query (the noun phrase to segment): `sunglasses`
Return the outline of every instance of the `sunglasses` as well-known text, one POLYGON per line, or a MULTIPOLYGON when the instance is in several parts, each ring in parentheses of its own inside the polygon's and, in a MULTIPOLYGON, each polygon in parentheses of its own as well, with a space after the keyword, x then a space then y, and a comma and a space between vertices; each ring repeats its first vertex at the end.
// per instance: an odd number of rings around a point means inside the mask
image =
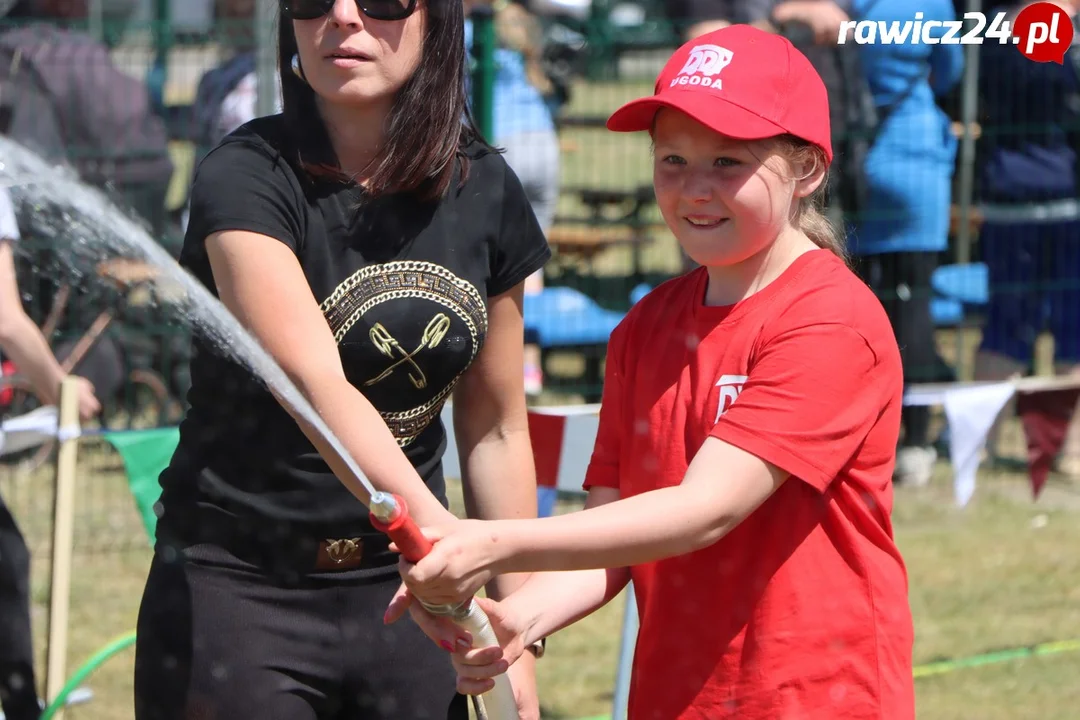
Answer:
MULTIPOLYGON (((368 17, 375 20, 388 21, 395 21, 402 20, 408 17, 416 10, 416 0, 356 0, 357 7, 368 17)), ((333 8, 335 0, 282 0, 281 7, 283 14, 292 20, 311 20, 318 19, 330 13, 333 8)))

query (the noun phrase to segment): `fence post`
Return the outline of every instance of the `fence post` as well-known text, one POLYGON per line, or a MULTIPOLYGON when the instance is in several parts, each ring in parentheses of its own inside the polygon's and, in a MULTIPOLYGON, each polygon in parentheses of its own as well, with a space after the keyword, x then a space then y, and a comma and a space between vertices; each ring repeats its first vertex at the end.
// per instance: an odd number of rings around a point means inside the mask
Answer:
POLYGON ((275 17, 279 4, 276 0, 257 0, 256 11, 253 16, 254 28, 254 36, 256 40, 256 70, 257 84, 256 115, 262 117, 275 114, 276 108, 274 88, 278 81, 276 69, 277 57, 276 42, 274 30, 275 24, 275 17))
MULTIPOLYGON (((970 219, 974 190, 975 138, 973 132, 973 126, 977 119, 978 103, 978 80, 979 76, 978 55, 979 45, 970 45, 965 47, 965 64, 961 100, 961 121, 963 129, 959 151, 957 195, 960 224, 957 235, 956 263, 969 263, 971 256, 971 246, 970 219)), ((968 0, 968 13, 980 12, 982 5, 981 0, 968 0)))
POLYGON ((104 12, 102 4, 102 0, 91 0, 88 4, 88 24, 89 34, 100 43, 104 43, 106 38, 104 27, 104 12))
POLYGON ((152 101, 157 108, 163 108, 166 103, 165 93, 168 79, 168 67, 172 46, 171 8, 170 0, 154 0, 154 16, 153 29, 155 55, 152 65, 148 73, 147 84, 150 90, 152 101))
POLYGON ((628 703, 633 661, 639 627, 639 619, 633 583, 628 583, 624 591, 626 595, 617 670, 613 704, 612 720, 625 720, 628 716, 628 703))
POLYGON ((48 702, 55 700, 64 684, 66 669, 73 543, 79 424, 78 385, 74 377, 68 376, 61 383, 57 425, 59 444, 56 465, 53 502, 53 529, 51 567, 50 598, 46 659, 46 697, 48 702))
MULTIPOLYGON (((964 265, 971 261, 971 219, 974 190, 975 158, 975 140, 973 127, 978 115, 979 45, 965 46, 965 64, 961 100, 961 120, 963 131, 959 148, 957 198, 960 224, 957 232, 956 262, 964 265)), ((958 380, 970 380, 973 376, 973 371, 965 360, 963 332, 957 332, 954 337, 958 380)), ((982 0, 968 0, 968 13, 981 12, 982 0)))
POLYGON ((494 142, 494 83, 496 67, 495 60, 496 41, 493 9, 489 5, 479 4, 471 12, 473 27, 473 51, 476 61, 472 79, 472 103, 473 115, 485 140, 494 142))

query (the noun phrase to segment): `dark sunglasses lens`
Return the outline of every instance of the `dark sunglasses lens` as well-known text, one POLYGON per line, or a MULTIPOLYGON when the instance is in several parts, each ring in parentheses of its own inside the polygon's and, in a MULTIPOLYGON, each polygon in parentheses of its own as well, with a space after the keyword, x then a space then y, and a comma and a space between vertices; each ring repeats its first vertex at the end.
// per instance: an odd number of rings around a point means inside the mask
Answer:
POLYGON ((333 6, 334 0, 284 0, 281 4, 283 13, 289 18, 299 20, 308 20, 317 19, 329 13, 333 6))
MULTIPOLYGON (((378 20, 401 20, 411 15, 415 8, 416 0, 357 0, 357 5, 366 16, 378 20)), ((282 10, 287 17, 298 20, 306 20, 317 19, 329 13, 333 8, 334 0, 282 0, 282 10)))
POLYGON ((411 15, 415 7, 415 0, 358 0, 358 5, 364 13, 372 19, 381 20, 401 20, 411 15))

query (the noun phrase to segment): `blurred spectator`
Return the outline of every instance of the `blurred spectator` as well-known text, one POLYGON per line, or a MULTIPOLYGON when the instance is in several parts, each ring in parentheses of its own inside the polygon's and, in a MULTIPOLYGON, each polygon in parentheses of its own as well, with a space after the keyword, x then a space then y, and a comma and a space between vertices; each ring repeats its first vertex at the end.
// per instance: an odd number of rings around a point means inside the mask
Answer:
MULTIPOLYGON (((19 0, 8 16, 20 21, 20 26, 0 33, 0 67, 5 103, 11 103, 12 115, 6 134, 52 160, 71 163, 85 182, 108 191, 120 205, 132 208, 159 235, 166 227, 165 201, 173 169, 163 120, 153 112, 146 85, 115 67, 107 46, 85 33, 66 26, 87 19, 88 0, 19 0)), ((121 7, 130 0, 109 0, 110 6, 120 1, 121 7)))
MULTIPOLYGON (((41 711, 35 683, 30 601, 30 554, 12 514, 0 496, 0 703, 7 720, 37 720, 41 711)), ((56 405, 65 373, 40 330, 24 311, 15 273, 12 245, 20 236, 11 200, 6 189, 0 187, 0 351, 12 358, 20 374, 27 379, 43 403, 56 405)), ((101 411, 92 385, 84 379, 80 379, 78 401, 80 418, 86 421, 101 411)), ((4 438, 0 431, 0 447, 4 438)))
MULTIPOLYGON (((1080 56, 1075 40, 1064 64, 1027 61, 1012 45, 989 42, 980 47, 980 94, 983 129, 979 150, 979 194, 983 222, 979 234, 979 255, 988 268, 990 288, 989 307, 975 369, 976 379, 1000 379, 1033 371, 1034 348, 1037 337, 1048 329, 1053 336, 1055 361, 1059 373, 1077 372, 1080 367, 1080 211, 1077 157, 1080 141, 1080 85, 1077 72, 1080 56)), ((1060 470, 1080 475, 1080 424, 1074 419, 1063 454, 1066 459, 1060 470)), ((1014 16, 1024 5, 995 6, 988 13, 1006 11, 1014 16)), ((1075 19, 1077 14, 1073 3, 1059 3, 1075 19)), ((990 453, 995 453, 996 431, 989 442, 990 453)))
MULTIPOLYGON (((544 234, 549 233, 554 222, 559 194, 560 145, 548 98, 555 90, 542 65, 543 42, 538 21, 521 4, 507 0, 497 0, 491 3, 494 13, 497 48, 495 52, 496 69, 494 93, 494 137, 488 139, 495 145, 505 149, 505 159, 520 180, 544 234)), ((525 346, 525 385, 528 394, 540 393, 543 381, 540 348, 531 344, 525 346)), ((472 51, 473 27, 468 11, 487 0, 466 0, 466 42, 472 51)), ((526 281, 525 293, 537 293, 543 289, 543 271, 539 270, 526 281)))
MULTIPOLYGON (((951 121, 936 103, 936 97, 947 93, 962 79, 963 49, 959 44, 859 44, 860 60, 879 116, 877 129, 865 164, 865 205, 855 220, 850 244, 860 272, 881 299, 889 315, 901 349, 906 383, 945 381, 952 375, 936 351, 935 330, 930 308, 932 275, 937 267, 939 254, 948 248, 951 190, 957 143, 951 131, 951 121)), ((930 479, 937 455, 929 436, 930 408, 907 406, 902 412, 903 438, 897 456, 894 479, 900 483, 925 484, 930 479)), ((851 18, 888 21, 913 19, 918 11, 925 21, 955 19, 952 0, 853 0, 851 18)))
MULTIPOLYGON (((255 0, 216 0, 214 7, 215 28, 220 32, 219 38, 224 58, 219 64, 206 72, 200 80, 192 110, 196 164, 227 135, 256 117, 258 90, 256 47, 254 29, 255 0)), ((281 112, 281 90, 275 74, 273 86, 275 112, 281 112)), ((186 203, 181 223, 182 231, 186 231, 187 212, 186 203)))
POLYGON ((859 118, 863 103, 870 103, 866 80, 859 62, 859 48, 851 44, 839 45, 837 41, 841 24, 848 19, 850 7, 847 1, 838 4, 830 0, 783 0, 774 4, 766 21, 761 26, 784 35, 807 57, 821 76, 829 95, 831 135, 835 159, 828 180, 826 215, 838 227, 842 225, 844 211, 854 211, 854 186, 861 182, 867 142, 859 137, 854 119, 859 118))
POLYGON ((688 40, 733 24, 745 23, 750 24, 760 24, 768 18, 774 0, 670 0, 664 4, 669 18, 678 31, 688 40))
MULTIPOLYGON (((201 78, 193 108, 200 158, 229 133, 256 117, 257 91, 256 47, 254 29, 255 0, 216 0, 214 18, 224 59, 201 78)), ((281 96, 279 84, 274 82, 275 110, 280 112, 281 96)))
MULTIPOLYGON (((17 25, 0 33, 0 92, 4 125, 0 131, 52 162, 70 164, 83 182, 104 191, 118 206, 141 218, 155 237, 164 238, 168 217, 165 202, 173 170, 164 121, 152 109, 147 85, 115 66, 108 46, 75 27, 88 18, 88 0, 19 0, 10 13, 17 25)), ((108 399, 131 368, 171 368, 167 382, 176 397, 183 397, 186 364, 176 351, 189 345, 178 333, 167 350, 145 332, 149 311, 125 307, 80 363, 80 372, 92 373, 100 396, 108 399)), ((81 336, 90 322, 85 309, 102 308, 117 300, 113 288, 76 281, 85 268, 71 268, 68 279, 73 294, 56 329, 58 336, 81 336)), ((27 212, 20 219, 24 236, 37 243, 38 254, 32 259, 39 267, 65 267, 72 259, 57 258, 49 213, 27 212)), ((50 313, 63 273, 32 273, 26 289, 42 301, 41 312, 50 313)), ((132 7, 130 0, 104 0, 110 21, 116 21, 119 13, 132 7)), ((70 345, 58 342, 57 352, 61 357, 70 345)))

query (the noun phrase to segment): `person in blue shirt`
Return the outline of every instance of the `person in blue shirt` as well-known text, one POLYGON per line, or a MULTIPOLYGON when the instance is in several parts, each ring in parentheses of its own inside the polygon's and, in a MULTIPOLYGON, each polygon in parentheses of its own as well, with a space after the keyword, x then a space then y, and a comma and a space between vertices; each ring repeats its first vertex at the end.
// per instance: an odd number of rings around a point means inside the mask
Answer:
MULTIPOLYGON (((944 380, 947 368, 936 352, 931 311, 931 277, 938 264, 938 255, 948 247, 951 189, 957 145, 949 119, 936 102, 956 86, 963 75, 963 49, 961 45, 918 42, 886 43, 879 41, 857 45, 859 64, 880 120, 863 168, 864 203, 851 219, 848 241, 858 272, 876 292, 888 313, 901 348, 906 383, 944 380)), ((773 23, 799 22, 811 26, 817 45, 834 45, 843 20, 912 22, 920 12, 924 21, 956 19, 952 0, 788 0, 778 3, 772 12, 773 23)), ((898 449, 894 482, 919 485, 929 482, 937 455, 929 438, 930 408, 905 406, 902 413, 903 437, 898 449)), ((927 30, 930 36, 940 38, 945 29, 938 27, 927 30)), ((861 89, 844 87, 844 92, 861 89)))
MULTIPOLYGON (((496 70, 494 92, 493 137, 488 140, 505 151, 505 160, 521 181, 542 230, 547 234, 554 223, 560 183, 560 146, 549 98, 555 89, 540 65, 541 42, 536 20, 521 4, 507 0, 496 0, 490 3, 494 11, 497 48, 495 52, 496 70)), ((525 346, 525 386, 528 394, 538 394, 542 388, 542 373, 539 347, 530 344, 525 346)), ((468 14, 472 7, 488 0, 466 0, 466 43, 471 53, 473 41, 473 26, 468 14)), ((544 287, 542 269, 529 278, 525 292, 537 293, 544 287)))
MULTIPOLYGON (((854 220, 849 242, 862 276, 874 288, 889 314, 902 352, 906 384, 947 380, 949 372, 936 350, 931 310, 931 278, 948 243, 952 184, 957 146, 949 118, 936 102, 958 85, 963 73, 963 47, 957 44, 928 44, 920 42, 888 43, 859 44, 859 57, 874 103, 882 117, 865 163, 866 205, 854 220)), ((929 482, 937 455, 929 436, 930 408, 908 406, 902 411, 903 437, 897 455, 894 482, 921 485, 929 482)), ((908 21, 921 12, 923 21, 955 19, 952 0, 853 0, 850 13, 853 20, 908 21)), ((928 32, 939 39, 945 31, 939 27, 928 32)))
MULTIPOLYGON (((983 222, 978 236, 978 256, 987 266, 990 290, 986 321, 975 365, 976 380, 994 380, 1031 372, 1035 340, 1046 330, 1053 335, 1055 362, 1059 373, 1077 372, 1080 367, 1080 209, 1077 156, 1080 115, 1078 111, 1080 50, 1074 42, 1063 64, 1031 62, 1012 45, 987 42, 980 47, 980 97, 983 131, 978 154, 978 195, 983 222)), ((1080 424, 1075 421, 1069 432, 1059 469, 1071 475, 1080 475, 1080 424)), ((997 5, 987 12, 991 17, 1004 10, 1011 20, 1025 5, 997 5)), ((1064 1, 1060 5, 1076 20, 1075 4, 1064 1)), ((996 428, 988 442, 990 453, 995 453, 996 428)))

